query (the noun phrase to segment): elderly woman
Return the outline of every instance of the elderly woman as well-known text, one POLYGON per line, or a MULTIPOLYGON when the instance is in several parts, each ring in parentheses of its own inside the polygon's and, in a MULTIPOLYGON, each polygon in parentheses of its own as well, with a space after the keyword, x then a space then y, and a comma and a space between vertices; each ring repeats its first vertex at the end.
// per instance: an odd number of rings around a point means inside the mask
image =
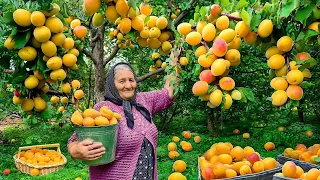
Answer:
MULTIPOLYGON (((118 125, 118 140, 116 150, 115 161, 109 164, 89 167, 90 175, 90 179, 117 180, 139 180, 143 179, 152 180, 157 180, 156 156, 157 136, 158 132, 156 127, 152 120, 152 115, 158 112, 168 109, 172 103, 173 93, 173 86, 170 86, 170 78, 167 79, 163 89, 154 91, 137 93, 137 78, 135 73, 130 65, 125 63, 119 63, 112 67, 107 76, 107 88, 105 97, 105 101, 100 102, 95 105, 94 109, 98 110, 103 106, 107 106, 113 111, 120 113, 122 117, 118 125)), ((68 150, 70 154, 74 159, 89 160, 94 160, 99 158, 105 153, 105 149, 100 142, 94 142, 88 139, 78 142, 76 134, 73 134, 69 140, 68 150)))

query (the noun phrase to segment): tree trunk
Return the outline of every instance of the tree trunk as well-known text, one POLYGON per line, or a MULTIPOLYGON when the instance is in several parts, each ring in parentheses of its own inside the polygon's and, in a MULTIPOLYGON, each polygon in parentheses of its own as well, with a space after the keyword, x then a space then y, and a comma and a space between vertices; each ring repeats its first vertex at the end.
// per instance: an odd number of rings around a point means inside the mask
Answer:
POLYGON ((89 70, 88 85, 88 91, 87 95, 88 93, 87 106, 87 110, 90 106, 91 96, 92 83, 91 82, 92 69, 91 62, 89 62, 89 70))
POLYGON ((92 51, 95 61, 93 61, 94 63, 94 68, 95 82, 94 93, 95 95, 94 100, 94 104, 104 100, 105 91, 106 87, 106 77, 105 73, 103 59, 104 61, 104 32, 105 28, 106 27, 102 26, 98 28, 96 34, 94 35, 98 36, 94 44, 93 51, 92 51))
POLYGON ((212 137, 213 136, 217 136, 217 132, 216 130, 217 128, 215 126, 214 119, 216 119, 215 116, 214 109, 210 108, 209 113, 208 111, 207 122, 207 127, 212 137))
POLYGON ((299 101, 299 106, 297 107, 298 111, 298 114, 299 122, 304 122, 304 118, 303 115, 304 117, 303 113, 303 109, 302 104, 303 106, 304 100, 302 99, 300 100, 299 101))

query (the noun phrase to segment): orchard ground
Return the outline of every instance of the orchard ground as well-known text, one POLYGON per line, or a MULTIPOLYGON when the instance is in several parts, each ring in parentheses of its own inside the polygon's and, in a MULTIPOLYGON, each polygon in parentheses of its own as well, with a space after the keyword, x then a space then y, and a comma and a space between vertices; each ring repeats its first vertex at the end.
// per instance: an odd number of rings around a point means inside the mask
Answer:
MULTIPOLYGON (((302 143, 309 146, 319 142, 320 138, 320 130, 318 124, 307 124, 297 123, 297 115, 293 113, 290 117, 272 122, 266 125, 262 123, 260 126, 254 125, 248 128, 239 128, 240 134, 234 136, 233 131, 236 127, 232 124, 224 124, 224 128, 219 130, 219 137, 214 137, 210 136, 204 123, 204 119, 194 116, 177 117, 171 122, 169 127, 164 130, 159 131, 157 153, 159 180, 166 180, 172 171, 172 167, 174 160, 169 159, 167 146, 169 142, 172 142, 172 137, 177 136, 183 141, 191 142, 193 149, 189 152, 185 152, 181 149, 180 142, 176 143, 180 155, 178 159, 184 160, 187 164, 186 171, 182 173, 190 180, 197 179, 198 175, 198 163, 197 159, 198 155, 202 154, 208 150, 212 144, 219 142, 230 142, 235 146, 251 146, 264 157, 271 157, 275 158, 280 154, 288 147, 294 147, 298 144, 302 143), (197 145, 193 140, 194 135, 189 139, 185 139, 181 134, 183 130, 188 130, 193 133, 197 133, 201 138, 201 142, 197 145), (264 144, 269 141, 274 142, 276 146, 275 150, 271 151, 265 151, 264 144), (250 133, 250 138, 244 139, 241 135, 246 132, 250 133), (311 129, 314 135, 310 137, 306 136, 306 131, 311 129), (284 125, 284 130, 280 132, 277 128, 284 125)), ((0 175, 0 179, 58 179, 62 177, 72 180, 78 177, 84 179, 88 179, 88 168, 80 161, 73 161, 67 152, 67 141, 73 132, 73 127, 66 123, 62 128, 57 125, 51 128, 48 125, 47 128, 41 126, 31 129, 27 128, 9 127, 5 128, 0 135, 4 141, 0 145, 1 151, 0 155, 1 161, 0 166, 1 172, 8 167, 12 172, 7 176, 0 175), (60 143, 62 152, 66 157, 68 161, 66 165, 63 169, 45 176, 33 177, 23 173, 16 169, 12 156, 17 152, 19 147, 27 145, 45 144, 60 143), (14 143, 10 142, 13 138, 17 141, 14 143)), ((313 117, 306 117, 306 123, 313 121, 313 117)), ((160 128, 160 121, 155 117, 155 122, 160 128)))

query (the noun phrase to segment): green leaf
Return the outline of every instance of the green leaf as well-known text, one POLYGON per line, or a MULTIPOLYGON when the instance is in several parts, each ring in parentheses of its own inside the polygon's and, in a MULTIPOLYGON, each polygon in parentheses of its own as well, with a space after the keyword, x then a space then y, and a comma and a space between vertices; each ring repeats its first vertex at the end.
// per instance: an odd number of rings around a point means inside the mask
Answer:
POLYGON ((304 21, 311 15, 313 8, 314 10, 315 4, 309 4, 309 5, 299 9, 296 14, 296 19, 305 25, 306 22, 304 21))
POLYGON ((261 15, 259 14, 255 14, 252 18, 251 25, 250 23, 251 31, 255 31, 256 32, 261 21, 261 15))
POLYGON ((247 99, 246 95, 244 91, 245 91, 243 87, 239 87, 238 89, 242 96, 243 97, 239 100, 242 102, 243 102, 247 103, 247 99))
POLYGON ((199 18, 200 18, 200 14, 199 13, 195 13, 194 16, 194 21, 197 22, 198 22, 199 18))
POLYGON ((10 35, 14 37, 17 33, 18 31, 17 27, 16 26, 14 27, 13 28, 10 35))
POLYGON ((246 10, 242 9, 240 16, 246 24, 249 24, 247 25, 251 24, 251 19, 250 15, 246 10))
POLYGON ((200 74, 201 66, 199 64, 195 64, 193 67, 192 72, 192 74, 196 76, 200 74))
POLYGON ((228 12, 230 10, 232 5, 229 0, 221 0, 220 6, 224 8, 223 9, 227 10, 228 12))
POLYGON ((4 14, 0 21, 5 24, 11 25, 15 25, 15 23, 13 17, 13 12, 8 12, 4 14))
POLYGON ((240 0, 237 4, 235 8, 235 10, 241 9, 242 8, 248 5, 249 3, 245 0, 240 0))
POLYGON ((286 2, 288 3, 284 4, 281 10, 280 17, 281 18, 285 17, 286 18, 290 15, 292 11, 296 8, 294 2, 286 2))
POLYGON ((320 157, 317 157, 313 159, 317 162, 320 162, 320 157))
POLYGON ((207 94, 210 94, 217 89, 217 86, 210 86, 210 84, 207 92, 207 94))
POLYGON ((136 1, 134 0, 128 0, 129 7, 132 7, 134 11, 136 8, 136 1))
POLYGON ((304 39, 307 39, 318 35, 318 32, 314 30, 309 29, 305 31, 304 34, 304 36, 305 34, 304 39))
POLYGON ((244 92, 246 95, 246 96, 248 99, 249 100, 253 102, 255 101, 254 94, 250 88, 244 88, 244 92))
POLYGON ((12 84, 16 84, 24 82, 24 81, 28 76, 28 74, 23 74, 25 75, 20 75, 13 78, 11 82, 12 84))
POLYGON ((303 81, 300 85, 303 89, 312 87, 313 86, 315 85, 311 82, 305 81, 303 81))
POLYGON ((26 32, 22 32, 22 33, 20 32, 16 34, 15 39, 15 44, 14 48, 19 49, 24 48, 22 47, 26 47, 25 46, 28 41, 30 37, 31 33, 32 32, 28 31, 26 32))

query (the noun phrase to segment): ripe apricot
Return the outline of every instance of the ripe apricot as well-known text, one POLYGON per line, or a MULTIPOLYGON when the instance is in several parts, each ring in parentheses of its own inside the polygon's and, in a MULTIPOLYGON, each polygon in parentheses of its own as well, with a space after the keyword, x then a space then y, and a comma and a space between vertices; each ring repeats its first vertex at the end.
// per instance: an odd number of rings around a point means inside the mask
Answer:
POLYGON ((287 99, 288 97, 286 92, 282 90, 278 90, 274 92, 271 97, 272 101, 272 104, 276 106, 280 106, 284 105, 287 101, 287 99))
POLYGON ((222 101, 222 97, 223 95, 221 91, 222 90, 217 89, 211 93, 209 97, 209 100, 212 105, 216 107, 220 105, 222 101))
POLYGON ((278 49, 284 52, 287 52, 291 50, 293 45, 293 43, 292 39, 288 36, 284 36, 282 37, 277 41, 277 45, 278 49))
POLYGON ((198 32, 191 32, 186 36, 186 40, 189 45, 193 46, 197 45, 201 42, 202 38, 201 34, 198 32))
POLYGON ((192 91, 195 96, 199 96, 204 94, 207 93, 208 89, 208 83, 204 81, 197 81, 194 85, 193 84, 192 91))
POLYGON ((303 89, 298 85, 289 85, 286 91, 286 93, 289 98, 293 100, 300 100, 303 96, 303 89))

